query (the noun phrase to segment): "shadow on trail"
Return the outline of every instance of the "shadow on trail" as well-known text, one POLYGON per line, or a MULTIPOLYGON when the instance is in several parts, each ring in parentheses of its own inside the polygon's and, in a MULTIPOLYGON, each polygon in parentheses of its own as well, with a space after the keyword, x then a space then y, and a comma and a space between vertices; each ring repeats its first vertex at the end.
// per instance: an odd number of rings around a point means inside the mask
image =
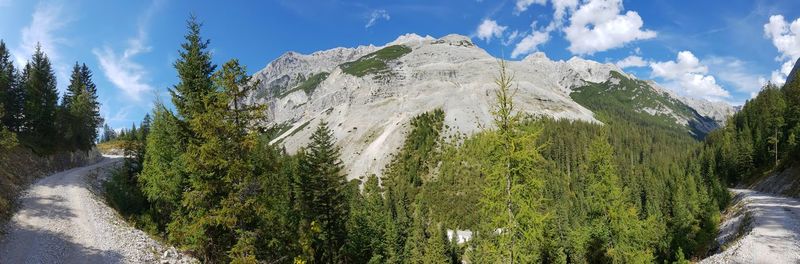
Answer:
POLYGON ((52 232, 28 227, 21 227, 17 226, 0 244, 0 263, 101 263, 122 263, 124 256, 117 252, 90 248, 79 244, 73 243, 69 237, 62 234, 52 232), (20 239, 29 241, 17 241, 20 239))

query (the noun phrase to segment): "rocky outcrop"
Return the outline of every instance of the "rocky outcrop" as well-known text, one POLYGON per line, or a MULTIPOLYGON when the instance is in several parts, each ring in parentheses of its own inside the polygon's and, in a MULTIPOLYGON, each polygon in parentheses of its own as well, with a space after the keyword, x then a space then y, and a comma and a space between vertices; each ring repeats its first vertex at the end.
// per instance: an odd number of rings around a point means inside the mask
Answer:
MULTIPOLYGON (((268 117, 271 124, 287 127, 273 143, 283 144, 291 152, 306 144, 314 127, 321 121, 329 123, 342 149, 342 158, 347 166, 349 178, 354 178, 373 173, 380 174, 394 152, 402 144, 409 120, 416 115, 439 108, 446 112, 445 125, 453 132, 470 134, 491 125, 491 108, 494 102, 495 78, 499 69, 498 59, 476 45, 466 36, 450 35, 437 39, 406 34, 383 46, 362 46, 355 48, 337 48, 305 55, 289 52, 278 58, 254 76, 261 86, 251 97, 252 101, 268 104, 268 117), (376 67, 381 69, 360 77, 343 72, 340 65, 348 61, 348 67, 376 67), (325 78, 310 91, 295 88, 307 84, 310 76, 325 72, 325 78), (394 54, 383 48, 400 45, 410 48, 410 53, 394 54), (379 59, 375 61, 363 59, 364 65, 352 65, 361 57, 379 59)), ((616 65, 600 63, 575 57, 567 61, 553 61, 543 53, 534 53, 519 61, 508 61, 508 70, 513 73, 516 92, 514 99, 518 110, 529 114, 549 116, 554 118, 598 122, 591 111, 569 98, 573 89, 591 83, 603 82, 609 79, 612 71, 623 73, 616 65)))

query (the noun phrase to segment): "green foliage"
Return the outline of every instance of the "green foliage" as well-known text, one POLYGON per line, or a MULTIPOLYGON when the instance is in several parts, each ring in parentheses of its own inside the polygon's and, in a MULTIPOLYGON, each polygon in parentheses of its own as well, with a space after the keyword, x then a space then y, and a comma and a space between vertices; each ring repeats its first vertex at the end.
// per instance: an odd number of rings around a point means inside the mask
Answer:
POLYGON ((283 98, 296 91, 304 91, 306 95, 310 96, 319 85, 323 81, 328 77, 329 73, 325 72, 321 72, 319 73, 313 74, 304 81, 295 87, 290 90, 284 92, 277 96, 279 98, 283 98))
POLYGON ((345 192, 346 182, 342 164, 340 159, 339 148, 335 146, 333 135, 326 123, 321 122, 311 137, 311 142, 299 157, 299 169, 297 181, 299 199, 298 204, 301 215, 301 228, 306 229, 307 236, 313 255, 304 256, 315 263, 328 263, 339 262, 343 260, 342 252, 347 236, 346 221, 349 209, 345 192))
POLYGON ((180 207, 180 202, 186 183, 186 176, 180 169, 184 167, 180 162, 179 155, 185 151, 186 143, 177 119, 172 113, 161 104, 157 104, 153 110, 153 118, 146 141, 146 149, 144 157, 143 170, 139 178, 143 194, 152 205, 156 222, 160 230, 164 230, 169 221, 169 217, 180 207))
POLYGON ((4 41, 0 40, 0 102, 5 108, 4 114, 0 121, 6 128, 12 132, 19 132, 23 123, 23 117, 24 91, 19 79, 19 73, 15 67, 11 59, 11 55, 4 41))
POLYGON ((211 62, 211 53, 207 50, 209 41, 204 39, 200 36, 200 32, 202 24, 197 21, 196 17, 191 16, 187 22, 188 33, 184 36, 185 42, 181 44, 180 57, 173 65, 177 71, 180 82, 169 90, 174 104, 179 115, 186 120, 192 120, 192 113, 201 113, 205 111, 204 101, 206 96, 214 90, 211 76, 217 67, 211 62))
POLYGON ((263 108, 242 104, 246 96, 255 86, 250 81, 245 69, 234 59, 223 65, 222 69, 214 75, 215 90, 204 95, 202 103, 206 109, 202 112, 187 112, 191 118, 187 120, 190 133, 195 136, 189 140, 185 151, 180 158, 188 176, 186 189, 183 194, 181 213, 169 226, 170 238, 180 243, 186 248, 196 252, 206 261, 230 260, 234 261, 250 259, 256 255, 251 227, 257 219, 250 212, 250 206, 257 196, 247 190, 256 184, 253 165, 249 161, 249 154, 255 146, 257 136, 251 131, 259 131, 252 126, 254 120, 258 120, 263 108))
POLYGON ((31 58, 20 73, 15 68, 5 43, 0 39, 0 104, 4 109, 0 124, 5 127, 4 138, 11 140, 11 133, 18 135, 21 142, 39 154, 52 154, 58 151, 90 150, 95 144, 96 130, 102 120, 99 114, 99 104, 97 100, 96 87, 91 80, 92 74, 86 65, 80 66, 76 63, 69 85, 60 105, 58 103, 58 93, 56 89, 56 78, 51 62, 39 44, 31 58))
POLYGON ((478 232, 485 233, 483 243, 475 250, 485 258, 495 263, 531 263, 540 261, 539 255, 543 232, 542 224, 547 216, 542 207, 542 191, 543 176, 542 165, 543 159, 539 152, 541 147, 537 141, 540 132, 526 133, 520 128, 521 114, 514 109, 512 84, 514 78, 506 70, 505 62, 500 61, 500 75, 494 80, 498 87, 496 94, 496 104, 492 112, 496 130, 486 133, 489 143, 488 165, 481 170, 485 176, 482 196, 479 202, 481 215, 484 220, 478 232))
POLYGON ((741 183, 750 183, 758 179, 767 171, 789 165, 797 158, 796 136, 800 130, 800 126, 794 112, 797 108, 790 103, 795 87, 799 83, 792 83, 780 88, 771 84, 767 84, 756 97, 746 102, 742 109, 729 119, 725 127, 710 134, 706 140, 705 149, 709 158, 715 161, 713 169, 722 179, 730 185, 741 183))
POLYGON ((391 61, 395 60, 412 51, 412 49, 406 46, 400 45, 392 45, 366 55, 354 61, 345 63, 340 66, 343 72, 354 76, 361 77, 371 74, 384 74, 389 72, 387 63, 391 61))
MULTIPOLYGON (((596 113, 600 112, 609 114, 643 126, 652 126, 659 127, 665 130, 672 130, 676 133, 692 132, 699 138, 703 138, 708 131, 699 122, 713 122, 700 115, 683 103, 665 94, 661 94, 652 89, 649 84, 643 81, 631 79, 617 72, 612 71, 610 80, 600 83, 590 83, 583 87, 578 88, 569 96, 575 101, 596 113), (661 113, 653 115, 644 111, 644 109, 672 111, 676 115, 693 121, 687 126, 683 126, 676 123, 676 118, 669 114, 661 113)), ((599 115, 600 119, 604 119, 606 115, 599 115)))
POLYGON ((22 86, 25 92, 24 115, 24 129, 21 134, 26 143, 35 149, 42 152, 51 152, 55 150, 59 138, 55 121, 58 96, 56 88, 56 78, 50 60, 41 49, 39 44, 36 49, 31 60, 25 65, 22 75, 22 86))
POLYGON ((71 149, 89 150, 93 145, 98 136, 97 131, 99 125, 103 122, 99 112, 99 104, 97 100, 97 89, 92 80, 92 73, 84 63, 81 67, 77 62, 74 66, 69 85, 65 94, 62 98, 62 102, 59 109, 60 124, 60 129, 64 135, 64 140, 61 144, 71 149))
MULTIPOLYGON (((9 130, 4 124, 0 123, 0 152, 5 152, 15 147, 18 143, 16 136, 16 134, 9 130)), ((0 104, 0 118, 4 117, 4 109, 2 104, 0 104)))

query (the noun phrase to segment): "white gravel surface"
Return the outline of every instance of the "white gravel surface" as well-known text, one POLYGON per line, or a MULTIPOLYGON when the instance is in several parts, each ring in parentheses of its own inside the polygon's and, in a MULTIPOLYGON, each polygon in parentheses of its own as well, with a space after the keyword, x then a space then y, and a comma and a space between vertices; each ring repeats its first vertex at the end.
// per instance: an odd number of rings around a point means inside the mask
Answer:
POLYGON ((20 208, 5 227, 0 244, 0 263, 190 263, 195 261, 179 253, 173 248, 162 245, 143 232, 129 225, 93 191, 97 185, 95 181, 121 160, 120 158, 105 158, 99 163, 54 174, 40 180, 30 187, 20 200, 20 208))
POLYGON ((701 261, 700 263, 800 263, 800 200, 744 189, 733 189, 738 201, 732 208, 739 207, 741 211, 733 213, 721 226, 721 236, 729 236, 722 239, 725 243, 723 251, 701 261), (731 233, 740 233, 741 237, 731 236, 731 233), (746 225, 740 227, 740 223, 746 225))

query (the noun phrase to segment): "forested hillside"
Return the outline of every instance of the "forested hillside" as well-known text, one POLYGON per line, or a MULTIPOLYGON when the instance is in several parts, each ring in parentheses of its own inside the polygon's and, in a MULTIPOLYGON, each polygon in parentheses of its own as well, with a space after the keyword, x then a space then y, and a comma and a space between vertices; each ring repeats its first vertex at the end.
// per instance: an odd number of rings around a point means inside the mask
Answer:
MULTIPOLYGON (((739 185, 749 185, 757 182, 769 176, 797 166, 796 162, 800 154, 798 148, 798 142, 800 135, 800 80, 794 76, 790 76, 787 83, 780 87, 773 84, 766 84, 755 98, 747 101, 739 112, 729 119, 726 126, 710 134, 705 141, 705 150, 715 163, 714 171, 730 186, 739 185)), ((800 186, 785 186, 789 189, 787 194, 800 194, 800 186)), ((790 173, 784 177, 797 180, 797 175, 790 173)))
POLYGON ((13 199, 22 188, 37 178, 53 171, 67 169, 96 159, 89 151, 94 147, 98 126, 103 122, 100 116, 96 87, 92 80, 92 73, 86 65, 75 63, 65 93, 59 98, 54 70, 48 57, 39 46, 21 70, 16 68, 12 60, 12 56, 4 41, 0 41, 0 220, 8 216, 11 211, 13 199))
POLYGON ((109 202, 140 227, 175 244, 206 262, 264 263, 537 263, 647 263, 680 261, 704 255, 713 244, 721 209, 730 201, 723 181, 714 176, 718 168, 708 150, 682 127, 665 126, 665 120, 644 116, 632 108, 602 106, 579 93, 574 96, 592 110, 603 124, 542 118, 522 114, 515 101, 514 76, 501 60, 491 124, 475 135, 458 134, 445 125, 446 112, 440 109, 414 116, 402 147, 392 157, 381 178, 369 174, 347 182, 336 139, 325 121, 313 129, 308 145, 289 155, 278 143, 269 144, 283 127, 261 127, 264 106, 244 104, 246 94, 256 85, 235 58, 218 67, 212 63, 210 42, 201 37, 201 27, 192 17, 175 68, 181 81, 170 89, 175 112, 157 103, 151 117, 125 133, 127 160, 106 187, 109 202), (453 230, 469 230, 470 237, 451 236, 453 230))

